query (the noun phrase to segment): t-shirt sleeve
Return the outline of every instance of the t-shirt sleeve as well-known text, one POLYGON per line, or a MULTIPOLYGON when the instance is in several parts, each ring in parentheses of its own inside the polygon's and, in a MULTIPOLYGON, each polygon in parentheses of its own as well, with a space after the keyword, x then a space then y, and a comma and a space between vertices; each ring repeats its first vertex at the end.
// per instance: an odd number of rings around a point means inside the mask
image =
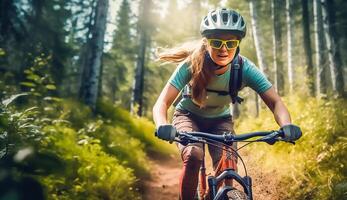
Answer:
POLYGON ((174 72, 169 79, 168 82, 172 85, 177 89, 180 91, 183 89, 186 84, 190 81, 191 75, 188 63, 182 63, 181 65, 180 63, 174 72))
POLYGON ((245 86, 247 86, 251 88, 259 94, 266 92, 266 91, 272 87, 272 85, 270 82, 262 72, 256 67, 254 63, 250 62, 249 60, 245 60, 244 64, 243 73, 243 78, 245 86))

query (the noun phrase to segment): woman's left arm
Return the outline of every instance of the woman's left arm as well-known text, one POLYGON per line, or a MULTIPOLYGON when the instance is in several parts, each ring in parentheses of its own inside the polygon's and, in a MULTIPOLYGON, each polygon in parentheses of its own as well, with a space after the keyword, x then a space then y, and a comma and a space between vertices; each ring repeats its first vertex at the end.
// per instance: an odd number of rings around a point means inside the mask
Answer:
POLYGON ((289 113, 286 107, 280 97, 275 90, 274 87, 271 87, 271 88, 264 92, 265 93, 260 94, 261 97, 265 103, 273 113, 276 121, 279 126, 282 127, 285 125, 291 124, 291 118, 289 113))

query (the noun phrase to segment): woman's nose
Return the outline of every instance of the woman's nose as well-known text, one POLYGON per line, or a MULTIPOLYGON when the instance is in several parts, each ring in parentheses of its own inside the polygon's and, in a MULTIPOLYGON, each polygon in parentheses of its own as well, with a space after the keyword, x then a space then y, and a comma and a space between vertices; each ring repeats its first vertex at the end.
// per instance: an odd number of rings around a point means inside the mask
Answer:
POLYGON ((225 51, 227 51, 226 45, 224 44, 223 44, 220 50, 225 51))

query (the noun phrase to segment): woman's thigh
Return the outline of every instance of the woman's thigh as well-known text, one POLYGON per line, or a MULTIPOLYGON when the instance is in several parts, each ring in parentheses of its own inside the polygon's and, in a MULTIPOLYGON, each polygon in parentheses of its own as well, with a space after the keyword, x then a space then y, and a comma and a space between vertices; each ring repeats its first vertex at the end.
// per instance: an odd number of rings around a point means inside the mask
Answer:
MULTIPOLYGON (((199 131, 198 125, 197 124, 192 115, 187 111, 176 110, 174 113, 172 123, 176 130, 180 132, 184 132, 199 131)), ((190 143, 186 145, 183 145, 179 143, 176 143, 177 146, 180 152, 182 160, 186 160, 183 158, 187 157, 191 157, 196 159, 201 160, 203 155, 203 144, 199 143, 190 143)))
MULTIPOLYGON (((232 117, 224 117, 226 118, 216 119, 213 123, 213 124, 209 130, 211 133, 220 135, 225 133, 226 132, 230 132, 234 134, 232 117)), ((212 145, 208 145, 208 149, 212 159, 213 167, 215 169, 222 156, 222 150, 219 148, 212 145)), ((234 149, 236 147, 236 143, 234 143, 233 145, 234 149)))

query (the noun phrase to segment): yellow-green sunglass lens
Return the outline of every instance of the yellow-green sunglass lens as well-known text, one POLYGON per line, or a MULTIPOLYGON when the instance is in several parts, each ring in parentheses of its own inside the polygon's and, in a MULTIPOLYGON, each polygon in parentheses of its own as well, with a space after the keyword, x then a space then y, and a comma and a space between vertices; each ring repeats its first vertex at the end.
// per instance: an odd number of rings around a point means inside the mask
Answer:
POLYGON ((222 47, 223 43, 221 40, 210 40, 210 43, 211 47, 219 49, 222 47))
POLYGON ((224 40, 214 39, 210 39, 209 42, 211 47, 216 49, 220 49, 224 44, 228 50, 234 48, 236 48, 239 44, 239 40, 224 40))
POLYGON ((239 41, 237 40, 228 40, 230 41, 226 41, 226 43, 225 43, 227 48, 229 49, 234 48, 235 48, 239 45, 239 41))

